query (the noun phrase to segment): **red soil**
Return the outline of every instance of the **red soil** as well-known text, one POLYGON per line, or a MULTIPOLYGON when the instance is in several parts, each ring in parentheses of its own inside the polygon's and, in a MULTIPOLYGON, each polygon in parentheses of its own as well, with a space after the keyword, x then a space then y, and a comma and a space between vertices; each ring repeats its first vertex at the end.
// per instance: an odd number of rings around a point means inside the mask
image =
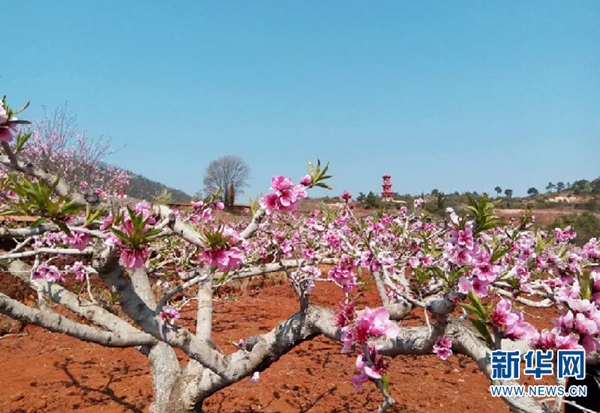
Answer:
MULTIPOLYGON (((84 343, 64 335, 47 332, 34 326, 28 326, 20 333, 0 336, 0 413, 87 412, 147 412, 153 397, 149 367, 145 357, 133 349, 108 349, 94 344, 84 343)), ((249 383, 247 379, 215 394, 205 402, 205 411, 212 413, 282 412, 342 413, 376 411, 381 398, 373 383, 366 383, 361 391, 355 393, 349 379, 354 374, 356 355, 341 355, 341 344, 319 337, 299 346, 259 375, 259 383, 249 383)), ((508 412, 502 401, 490 395, 487 380, 478 370, 474 362, 461 355, 453 355, 446 363, 433 354, 424 356, 401 356, 392 360, 390 392, 397 402, 393 412, 508 412)), ((298 301, 287 285, 276 285, 245 293, 234 299, 224 299, 215 303, 214 320, 214 341, 226 354, 234 350, 227 340, 237 340, 268 331, 282 319, 298 310, 298 301)), ((334 307, 342 297, 341 291, 332 284, 323 282, 315 287, 313 299, 318 304, 334 307)), ((536 325, 548 325, 551 314, 533 310, 528 318, 536 325)), ((191 303, 182 312, 182 323, 191 327, 196 310, 191 303)), ((417 312, 403 324, 412 325, 420 323, 422 312, 417 312)), ((368 292, 363 302, 376 305, 374 292, 368 292)), ((180 359, 186 358, 179 352, 180 359)))

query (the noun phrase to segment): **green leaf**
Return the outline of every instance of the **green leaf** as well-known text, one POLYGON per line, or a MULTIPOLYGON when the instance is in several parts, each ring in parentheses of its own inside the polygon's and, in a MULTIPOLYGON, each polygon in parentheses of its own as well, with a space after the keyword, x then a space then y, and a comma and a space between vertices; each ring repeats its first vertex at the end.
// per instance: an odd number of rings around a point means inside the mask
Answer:
POLYGON ((479 318, 482 320, 486 320, 488 319, 488 315, 486 310, 483 306, 479 298, 474 292, 472 289, 468 294, 468 297, 470 301, 477 310, 477 311, 480 316, 479 318))
POLYGON ((477 308, 471 305, 464 303, 459 303, 459 306, 464 309, 471 314, 479 316, 480 315, 478 312, 477 308))
POLYGON ((220 276, 216 283, 217 284, 221 284, 227 277, 229 273, 229 271, 226 271, 220 276))
POLYGON ((15 112, 14 113, 14 114, 18 114, 22 112, 27 109, 30 104, 29 100, 28 102, 25 103, 24 106, 15 112))
POLYGON ((579 278, 580 280, 580 290, 581 299, 590 299, 591 297, 593 282, 593 280, 591 276, 591 272, 589 270, 585 270, 579 278))
POLYGON ((162 231, 159 229, 155 228, 151 228, 145 233, 144 234, 144 240, 146 240, 161 233, 162 231))
POLYGON ((127 243, 129 243, 129 238, 125 233, 120 230, 113 227, 111 230, 116 236, 127 243))
POLYGON ((507 253, 510 251, 510 248, 507 248, 503 249, 499 247, 498 249, 494 250, 490 260, 491 263, 495 262, 501 258, 507 253))
POLYGON ((22 134, 22 133, 18 135, 15 148, 15 152, 18 153, 23 149, 25 144, 29 140, 32 135, 31 131, 30 133, 24 134, 22 134))
POLYGON ((22 120, 11 120, 8 122, 5 123, 16 124, 27 125, 31 123, 30 121, 22 120))
POLYGON ((383 375, 381 379, 382 381, 383 389, 387 392, 389 392, 389 386, 390 378, 389 374, 385 374, 387 375, 383 375))
POLYGON ((474 319, 470 319, 471 322, 474 326, 484 338, 489 346, 493 345, 493 341, 488 329, 486 325, 480 320, 474 319))
POLYGON ((54 223, 64 232, 70 237, 72 234, 68 226, 63 222, 59 220, 53 220, 54 223))
POLYGON ((103 211, 100 209, 95 211, 94 213, 90 213, 90 208, 89 204, 86 204, 87 208, 86 215, 85 225, 88 226, 92 224, 95 221, 101 216, 103 211))
POLYGON ((31 224, 31 228, 35 228, 40 226, 44 224, 47 220, 47 218, 42 217, 40 218, 39 218, 31 224))

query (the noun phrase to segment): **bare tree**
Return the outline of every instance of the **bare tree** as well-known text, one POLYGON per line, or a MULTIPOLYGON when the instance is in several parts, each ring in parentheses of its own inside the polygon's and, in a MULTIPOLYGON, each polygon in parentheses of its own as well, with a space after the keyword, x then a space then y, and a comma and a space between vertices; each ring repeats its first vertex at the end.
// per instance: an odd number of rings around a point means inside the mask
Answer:
POLYGON ((210 162, 206 170, 203 182, 205 192, 212 195, 219 187, 222 194, 222 198, 226 208, 231 208, 235 200, 234 194, 239 194, 243 193, 243 188, 247 186, 247 181, 250 176, 250 168, 241 157, 232 155, 226 155, 210 162))

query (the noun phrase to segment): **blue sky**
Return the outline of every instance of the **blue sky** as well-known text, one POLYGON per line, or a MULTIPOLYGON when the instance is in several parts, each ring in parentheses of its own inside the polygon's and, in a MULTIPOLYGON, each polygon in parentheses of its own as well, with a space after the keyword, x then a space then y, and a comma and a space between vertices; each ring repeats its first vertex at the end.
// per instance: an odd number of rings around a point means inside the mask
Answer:
MULTIPOLYGON (((247 194, 267 193, 271 176, 282 173, 297 180, 306 172, 306 160, 330 161, 334 197, 346 189, 354 193, 381 190, 381 174, 390 173, 396 193, 473 191, 493 193, 497 184, 523 196, 531 185, 541 190, 550 182, 600 177, 600 1, 350 1, 317 0, 297 1, 80 1, 17 0, 2 3, 2 35, 0 39, 0 94, 6 94, 13 108, 32 101, 23 118, 34 119, 64 103, 90 135, 110 137, 115 147, 128 146, 106 160, 192 194, 201 187, 205 166, 214 158, 229 154, 242 156, 253 170, 247 194)), ((310 195, 321 196, 327 192, 319 189, 310 195)))

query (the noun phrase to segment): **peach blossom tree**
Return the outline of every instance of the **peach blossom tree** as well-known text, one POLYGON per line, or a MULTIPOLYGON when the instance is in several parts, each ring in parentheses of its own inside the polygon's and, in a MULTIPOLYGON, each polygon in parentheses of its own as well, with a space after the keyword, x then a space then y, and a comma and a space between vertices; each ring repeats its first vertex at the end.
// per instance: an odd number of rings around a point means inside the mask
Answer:
MULTIPOLYGON (((470 200, 469 213, 460 217, 450 208, 444 220, 429 219, 420 199, 397 215, 355 216, 349 191, 342 194, 343 206, 333 210, 316 210, 307 215, 297 213, 298 203, 314 187, 328 188, 328 166, 309 163, 309 172, 296 183, 286 176, 273 177, 269 193, 252 205, 251 221, 227 226, 214 217, 214 211, 223 207, 215 198, 193 204, 192 211, 185 212, 146 202, 123 206, 107 196, 91 204, 81 191, 22 155, 31 136, 18 131, 21 121, 3 99, 0 109, 1 176, 0 183, 1 214, 40 217, 32 226, 0 227, 0 237, 17 240, 16 248, 0 254, 0 261, 6 270, 38 292, 40 306, 29 306, 0 293, 0 313, 46 329, 109 347, 133 347, 149 358, 155 396, 151 413, 201 412, 204 400, 216 392, 243 379, 260 380, 260 373, 300 344, 320 334, 340 344, 340 352, 355 354, 356 375, 339 379, 352 381, 357 389, 364 385, 375 385, 382 394, 381 413, 388 410, 402 394, 396 394, 387 368, 398 354, 438 354, 441 364, 456 352, 470 357, 492 384, 514 385, 514 381, 496 379, 491 365, 491 351, 501 349, 584 349, 589 366, 598 364, 600 321, 600 244, 595 238, 579 249, 570 242, 576 234, 568 228, 547 232, 533 230, 531 215, 504 225, 493 214, 494 203, 484 197, 470 200), (235 352, 226 356, 212 343, 212 319, 215 288, 236 279, 283 270, 298 299, 298 310, 266 333, 240 338, 235 352), (319 280, 328 280, 341 288, 346 298, 334 310, 313 304, 310 291, 319 280), (540 331, 526 320, 521 306, 558 308, 560 312, 553 325, 540 331), (180 307, 174 297, 191 292, 194 287, 197 310, 194 333, 179 323, 180 307), (89 283, 95 279, 103 282, 124 316, 113 313, 100 303, 89 283), (377 308, 359 308, 356 291, 372 281, 381 302, 377 308), (89 321, 84 324, 42 305, 46 299, 89 321), (422 326, 403 326, 403 319, 416 310, 426 315, 422 326), (175 348, 189 356, 189 363, 179 363, 175 348), (67 278, 89 288, 68 289, 67 278)), ((568 400, 505 396, 504 400, 511 411, 536 413, 561 410, 561 403, 574 404, 568 400)))

